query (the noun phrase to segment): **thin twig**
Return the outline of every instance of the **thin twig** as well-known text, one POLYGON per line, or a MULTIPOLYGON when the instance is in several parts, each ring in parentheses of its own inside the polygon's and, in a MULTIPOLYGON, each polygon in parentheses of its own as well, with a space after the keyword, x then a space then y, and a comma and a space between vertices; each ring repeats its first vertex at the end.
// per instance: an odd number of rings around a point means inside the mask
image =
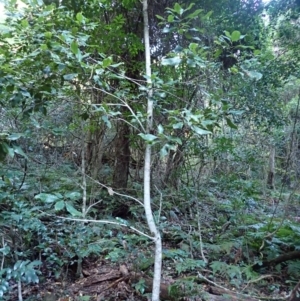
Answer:
POLYGON ((97 220, 83 219, 75 218, 59 217, 58 215, 57 219, 58 218, 66 220, 81 222, 99 223, 106 224, 118 225, 119 226, 126 227, 141 235, 146 237, 152 240, 156 239, 155 238, 131 226, 124 223, 108 220, 97 220))
POLYGON ((110 187, 103 184, 98 181, 87 175, 86 176, 94 182, 103 187, 106 188, 110 195, 114 195, 113 194, 120 196, 125 197, 129 199, 133 200, 140 204, 142 206, 144 206, 144 204, 136 198, 131 196, 119 193, 115 191, 110 187))

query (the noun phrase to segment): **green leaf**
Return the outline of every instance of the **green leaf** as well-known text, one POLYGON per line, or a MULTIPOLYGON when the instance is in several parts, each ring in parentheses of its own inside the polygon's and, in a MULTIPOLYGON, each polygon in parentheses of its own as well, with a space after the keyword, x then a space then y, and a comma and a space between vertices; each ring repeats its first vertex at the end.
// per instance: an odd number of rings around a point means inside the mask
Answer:
POLYGON ((174 57, 172 58, 163 58, 162 61, 162 65, 176 66, 177 65, 181 63, 182 59, 179 57, 174 57))
POLYGON ((67 211, 73 216, 82 216, 82 213, 77 210, 72 206, 74 205, 72 205, 68 202, 65 203, 67 211))
POLYGON ((174 16, 173 15, 169 15, 167 20, 170 24, 171 23, 174 21, 174 16))
POLYGON ((242 34, 238 31, 233 31, 231 35, 231 40, 234 42, 238 41, 240 39, 241 35, 242 34))
POLYGON ((183 49, 184 48, 179 45, 177 45, 174 49, 173 51, 176 53, 178 53, 182 52, 183 49))
POLYGON ((7 136, 7 140, 12 141, 18 140, 20 137, 25 136, 21 133, 12 133, 14 134, 9 134, 11 135, 7 136))
POLYGON ((162 16, 158 15, 156 15, 156 18, 162 21, 166 21, 165 20, 162 16))
POLYGON ((103 67, 104 68, 105 68, 111 65, 112 61, 113 60, 109 57, 107 58, 105 58, 102 63, 103 67))
POLYGON ((195 53, 198 47, 198 44, 196 43, 192 43, 189 45, 189 49, 194 53, 195 53))
POLYGON ((226 36, 230 39, 231 39, 231 34, 227 31, 225 30, 224 32, 226 36))
POLYGON ((34 198, 42 201, 46 203, 51 203, 59 201, 61 199, 57 196, 52 194, 43 193, 39 193, 41 194, 36 195, 34 198))
POLYGON ((259 72, 255 71, 247 71, 245 70, 247 76, 248 76, 253 79, 258 80, 260 80, 261 79, 263 75, 259 72))
POLYGON ((177 123, 172 125, 173 129, 182 129, 183 125, 183 122, 179 122, 177 123))
POLYGON ((29 26, 29 23, 27 19, 23 19, 21 22, 22 27, 26 28, 27 27, 29 26))
POLYGON ((181 15, 183 13, 183 9, 182 8, 179 4, 180 3, 175 3, 174 7, 174 11, 178 14, 181 15))
POLYGON ((50 39, 52 36, 52 32, 48 32, 50 31, 46 32, 45 31, 44 35, 46 39, 50 39))
POLYGON ((211 134, 211 132, 200 128, 196 126, 192 125, 191 128, 196 134, 200 135, 204 135, 211 134))
POLYGON ((142 139, 148 142, 152 142, 157 139, 157 137, 151 134, 147 134, 141 133, 139 134, 138 134, 142 139))
POLYGON ((55 205, 55 210, 58 211, 62 210, 65 206, 65 202, 62 200, 58 201, 55 205))
POLYGON ((246 111, 238 110, 229 110, 228 113, 234 115, 241 115, 246 111))
POLYGON ((168 149, 168 144, 164 145, 160 151, 160 157, 163 158, 167 156, 168 155, 169 147, 168 149))
POLYGON ((239 128, 233 123, 231 119, 227 118, 226 119, 227 124, 230 128, 237 129, 239 128))
POLYGON ((213 13, 212 9, 211 11, 209 11, 206 15, 201 18, 202 20, 206 20, 210 18, 210 17, 213 13))
POLYGON ((76 14, 76 19, 80 22, 81 22, 85 19, 84 18, 81 12, 80 12, 76 14))
POLYGON ((167 26, 162 29, 162 33, 167 33, 171 32, 172 29, 169 27, 167 26))
POLYGON ((46 51, 44 50, 48 50, 48 48, 47 44, 41 44, 40 46, 41 50, 46 51))
POLYGON ((189 11, 195 4, 196 3, 191 3, 185 10, 185 11, 189 11))
POLYGON ((101 118, 109 129, 112 127, 111 123, 108 116, 107 115, 103 115, 101 118))
POLYGON ((27 155, 25 154, 20 146, 15 146, 13 147, 14 153, 15 153, 22 156, 23 157, 28 159, 27 155))
POLYGON ((193 19, 198 16, 199 16, 202 11, 203 13, 203 9, 198 9, 196 10, 192 13, 187 16, 186 18, 189 19, 193 19))
POLYGON ((72 41, 71 46, 70 44, 70 48, 72 52, 72 53, 76 54, 75 55, 79 53, 79 50, 78 45, 76 41, 72 41))
POLYGON ((81 193, 79 192, 74 191, 76 192, 69 192, 64 194, 65 197, 72 200, 79 200, 77 199, 81 198, 81 193))
POLYGON ((8 155, 12 158, 14 157, 14 149, 7 144, 8 143, 2 142, 0 145, 2 149, 1 154, 1 160, 3 156, 3 152, 4 154, 4 158, 7 154, 8 155))
POLYGON ((164 130, 163 126, 160 124, 158 126, 158 132, 159 134, 163 134, 164 130))
POLYGON ((196 63, 194 59, 192 59, 188 58, 187 61, 187 65, 192 67, 196 67, 196 63))
POLYGON ((67 74, 63 76, 64 79, 68 81, 72 80, 76 77, 77 77, 78 74, 77 73, 73 73, 71 74, 67 74))

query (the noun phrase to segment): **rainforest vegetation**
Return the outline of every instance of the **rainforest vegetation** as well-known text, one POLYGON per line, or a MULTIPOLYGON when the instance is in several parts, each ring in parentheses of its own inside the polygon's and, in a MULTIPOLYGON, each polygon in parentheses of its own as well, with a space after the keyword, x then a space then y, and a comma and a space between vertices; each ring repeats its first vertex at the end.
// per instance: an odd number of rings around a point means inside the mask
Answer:
POLYGON ((17 301, 186 300, 224 301, 229 300, 275 300, 300 301, 300 56, 300 0, 196 0, 192 1, 154 0, 12 0, 0 2, 0 299, 17 301))

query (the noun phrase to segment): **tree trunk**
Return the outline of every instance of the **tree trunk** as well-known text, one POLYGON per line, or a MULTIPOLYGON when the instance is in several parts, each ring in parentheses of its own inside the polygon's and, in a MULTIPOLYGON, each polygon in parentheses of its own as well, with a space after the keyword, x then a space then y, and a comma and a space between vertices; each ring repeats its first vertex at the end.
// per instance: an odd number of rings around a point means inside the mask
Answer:
MULTIPOLYGON (((86 161, 87 165, 86 167, 86 171, 92 178, 97 179, 99 178, 99 174, 102 166, 103 148, 103 140, 105 132, 105 127, 100 125, 97 125, 96 130, 92 131, 89 132, 89 137, 87 140, 86 161)), ((93 129, 93 126, 91 121, 91 126, 93 129)))
POLYGON ((268 188, 273 189, 275 188, 274 182, 275 170, 275 147, 273 146, 272 145, 270 149, 269 160, 269 168, 267 180, 267 184, 268 188))
MULTIPOLYGON (((151 144, 146 142, 145 154, 144 175, 144 208, 148 226, 152 234, 155 245, 154 269, 153 278, 152 297, 152 301, 160 301, 160 284, 161 280, 162 258, 162 243, 161 236, 159 230, 156 225, 153 214, 151 206, 151 144)), ((151 134, 153 127, 153 90, 151 76, 152 75, 151 68, 151 61, 150 46, 149 31, 148 8, 148 4, 147 0, 143 0, 143 9, 144 31, 145 57, 145 62, 147 82, 148 93, 147 98, 147 121, 146 134, 151 134)))
POLYGON ((126 189, 127 185, 129 172, 130 156, 130 140, 129 142, 130 130, 129 125, 123 121, 118 121, 117 130, 117 135, 115 145, 115 160, 113 180, 113 187, 116 189, 126 189))
POLYGON ((182 164, 184 159, 182 150, 184 149, 184 145, 179 145, 176 151, 170 151, 167 162, 166 167, 165 174, 163 182, 165 187, 169 186, 169 185, 174 188, 178 189, 178 180, 179 178, 178 173, 179 169, 182 164))

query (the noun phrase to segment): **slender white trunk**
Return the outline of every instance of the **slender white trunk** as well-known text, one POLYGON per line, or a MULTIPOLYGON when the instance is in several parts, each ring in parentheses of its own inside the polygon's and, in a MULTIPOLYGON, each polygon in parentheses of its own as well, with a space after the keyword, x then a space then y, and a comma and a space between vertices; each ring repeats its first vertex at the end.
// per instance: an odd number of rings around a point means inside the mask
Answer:
MULTIPOLYGON (((152 294, 152 301, 159 301, 160 289, 161 276, 162 254, 162 245, 160 233, 156 226, 153 216, 151 205, 151 144, 146 144, 145 156, 144 173, 144 207, 147 221, 149 228, 151 232, 154 236, 155 248, 155 253, 154 272, 152 294)), ((148 5, 147 0, 143 0, 144 33, 145 53, 145 58, 146 72, 148 88, 147 115, 147 133, 151 133, 152 128, 153 124, 153 103, 152 96, 153 94, 151 76, 151 59, 150 50, 149 33, 148 10, 148 5)))

